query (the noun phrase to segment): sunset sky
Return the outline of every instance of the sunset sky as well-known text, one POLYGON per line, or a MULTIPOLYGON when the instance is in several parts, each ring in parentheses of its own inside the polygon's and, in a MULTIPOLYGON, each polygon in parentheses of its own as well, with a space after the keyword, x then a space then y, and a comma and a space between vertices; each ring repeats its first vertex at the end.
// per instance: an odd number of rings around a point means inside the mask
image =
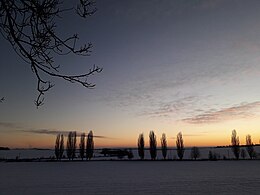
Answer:
POLYGON ((135 147, 139 133, 144 133, 147 146, 149 130, 153 130, 156 134, 158 143, 163 132, 167 134, 168 146, 175 146, 175 137, 180 130, 183 134, 185 146, 206 146, 229 145, 232 130, 236 129, 240 139, 240 143, 244 144, 246 135, 251 134, 254 143, 259 143, 260 137, 260 0, 254 0, 247 1, 241 0, 136 0, 97 0, 98 11, 86 21, 70 15, 64 15, 63 19, 57 22, 60 35, 64 37, 78 32, 82 42, 92 42, 94 46, 93 51, 90 57, 80 57, 69 55, 57 60, 62 66, 61 71, 75 73, 87 72, 94 63, 104 68, 103 72, 90 78, 92 82, 96 83, 96 88, 90 90, 76 84, 71 84, 63 80, 54 79, 55 86, 45 96, 45 104, 37 110, 34 101, 37 97, 36 84, 36 79, 29 65, 19 58, 6 40, 0 37, 1 60, 0 83, 0 97, 5 97, 5 101, 0 104, 0 146, 31 148, 29 147, 42 147, 53 148, 56 135, 60 131, 65 134, 69 131, 85 132, 94 131, 96 147, 135 147))

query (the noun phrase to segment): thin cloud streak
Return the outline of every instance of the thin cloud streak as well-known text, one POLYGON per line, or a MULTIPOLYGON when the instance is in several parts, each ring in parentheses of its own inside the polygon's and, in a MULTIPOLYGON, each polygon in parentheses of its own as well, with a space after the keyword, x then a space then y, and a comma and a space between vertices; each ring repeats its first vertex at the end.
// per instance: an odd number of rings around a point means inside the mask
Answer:
POLYGON ((240 105, 222 109, 217 111, 206 111, 205 113, 188 118, 185 118, 180 121, 182 121, 186 123, 195 124, 199 124, 216 123, 230 120, 239 119, 249 118, 254 117, 258 108, 260 108, 260 101, 255 101, 257 102, 247 103, 241 103, 240 105))
POLYGON ((19 128, 20 126, 15 123, 9 122, 0 122, 0 126, 6 128, 14 128, 12 129, 16 128, 19 128))
MULTIPOLYGON (((65 131, 61 130, 61 131, 56 130, 42 129, 32 130, 34 129, 30 130, 22 130, 22 132, 27 133, 42 134, 51 135, 55 135, 62 134, 66 136, 67 136, 70 131, 65 131)), ((97 135, 92 136, 95 138, 106 139, 112 139, 110 138, 105 136, 97 135)), ((77 136, 79 137, 83 132, 77 132, 77 136)), ((85 133, 86 135, 88 134, 86 133, 85 133)))

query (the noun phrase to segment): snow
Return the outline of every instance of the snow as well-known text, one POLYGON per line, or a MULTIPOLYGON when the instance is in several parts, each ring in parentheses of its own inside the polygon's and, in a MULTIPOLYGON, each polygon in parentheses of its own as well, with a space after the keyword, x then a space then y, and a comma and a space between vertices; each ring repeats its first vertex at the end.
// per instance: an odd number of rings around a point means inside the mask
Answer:
POLYGON ((10 163, 0 162, 0 194, 6 194, 10 195, 15 194, 102 194, 258 194, 260 189, 260 171, 259 160, 243 160, 239 161, 144 161, 106 161, 60 162, 16 162, 10 163))

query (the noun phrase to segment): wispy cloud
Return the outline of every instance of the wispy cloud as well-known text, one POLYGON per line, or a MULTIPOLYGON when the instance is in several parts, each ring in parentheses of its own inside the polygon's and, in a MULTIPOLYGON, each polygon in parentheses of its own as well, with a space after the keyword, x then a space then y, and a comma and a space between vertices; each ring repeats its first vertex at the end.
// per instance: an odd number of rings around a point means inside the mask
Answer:
POLYGON ((239 105, 221 109, 216 111, 209 110, 202 114, 197 115, 192 117, 182 119, 182 121, 187 123, 194 124, 213 123, 237 119, 249 118, 255 116, 257 110, 259 110, 260 106, 260 101, 255 101, 257 102, 247 103, 242 103, 239 105))
POLYGON ((20 128, 21 126, 19 124, 11 122, 0 122, 0 127, 8 128, 13 129, 20 128))
POLYGON ((172 101, 166 102, 162 102, 158 104, 156 108, 141 113, 141 115, 145 115, 151 117, 169 117, 173 114, 179 113, 181 112, 185 112, 186 109, 195 102, 197 101, 198 97, 194 96, 189 96, 187 97, 182 98, 172 101))
MULTIPOLYGON (((55 135, 62 134, 66 136, 67 136, 70 131, 66 131, 62 130, 61 131, 57 130, 43 129, 32 129, 28 130, 19 130, 25 133, 41 134, 51 135, 55 135)), ((109 139, 110 138, 105 136, 99 135, 94 135, 95 138, 105 139, 109 139)), ((79 136, 84 132, 77 132, 77 136, 79 136)))
MULTIPOLYGON (((183 134, 183 137, 197 137, 204 136, 209 133, 205 131, 202 132, 198 132, 194 134, 183 134)), ((170 139, 176 139, 176 137, 170 137, 170 139)))

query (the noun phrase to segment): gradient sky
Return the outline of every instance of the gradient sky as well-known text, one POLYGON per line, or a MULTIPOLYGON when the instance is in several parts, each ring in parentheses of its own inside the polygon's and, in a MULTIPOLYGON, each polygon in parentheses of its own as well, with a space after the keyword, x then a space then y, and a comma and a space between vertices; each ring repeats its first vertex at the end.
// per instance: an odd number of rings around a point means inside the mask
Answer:
POLYGON ((0 85, 0 97, 4 96, 6 100, 0 104, 0 146, 19 147, 53 147, 57 131, 67 132, 73 130, 80 132, 87 132, 91 130, 98 136, 95 140, 96 147, 120 146, 125 147, 135 146, 139 133, 144 133, 147 145, 149 130, 155 130, 158 142, 162 133, 166 133, 169 146, 175 146, 175 137, 178 132, 182 130, 185 146, 206 146, 229 145, 232 130, 236 128, 241 144, 245 144, 245 136, 250 133, 254 143, 259 143, 260 137, 260 91, 259 87, 260 79, 260 1, 256 0, 245 1, 241 0, 181 0, 177 1, 169 0, 123 0, 97 0, 98 12, 86 21, 66 15, 58 23, 59 33, 64 37, 78 32, 82 42, 92 42, 94 46, 91 57, 67 56, 57 60, 62 66, 63 72, 81 73, 87 71, 91 65, 95 64, 103 67, 104 71, 100 74, 91 77, 91 81, 97 84, 96 88, 91 90, 57 79, 53 80, 56 85, 45 96, 45 105, 37 109, 33 102, 37 98, 36 79, 31 70, 29 65, 24 63, 15 53, 7 41, 0 37, 1 60, 0 85))

